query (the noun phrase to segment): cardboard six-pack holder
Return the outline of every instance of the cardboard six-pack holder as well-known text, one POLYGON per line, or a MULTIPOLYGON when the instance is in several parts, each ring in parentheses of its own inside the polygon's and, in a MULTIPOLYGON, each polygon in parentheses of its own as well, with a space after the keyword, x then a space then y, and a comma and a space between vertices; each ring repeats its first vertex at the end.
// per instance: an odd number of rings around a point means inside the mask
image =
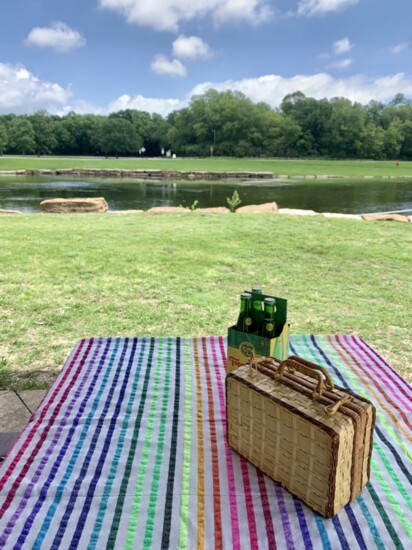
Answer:
MULTIPOLYGON (((259 301, 263 302, 265 298, 274 298, 276 303, 275 317, 276 337, 271 339, 263 337, 253 333, 246 333, 236 330, 235 326, 229 327, 228 332, 227 365, 226 365, 228 373, 239 367, 248 363, 251 358, 266 357, 273 357, 279 360, 287 359, 289 352, 289 325, 287 321, 287 301, 288 300, 264 294, 259 295, 253 295, 253 301, 259 301)), ((257 312, 258 320, 258 324, 263 318, 263 312, 257 312)))

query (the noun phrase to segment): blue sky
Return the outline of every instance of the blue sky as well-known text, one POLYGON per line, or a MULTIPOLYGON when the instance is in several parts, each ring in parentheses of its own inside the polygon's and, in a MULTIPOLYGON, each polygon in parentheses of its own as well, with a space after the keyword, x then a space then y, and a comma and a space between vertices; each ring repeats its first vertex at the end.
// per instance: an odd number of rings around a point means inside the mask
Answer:
POLYGON ((62 115, 72 110, 81 113, 106 113, 128 108, 157 112, 163 115, 187 105, 192 95, 202 93, 212 87, 219 90, 240 90, 254 102, 264 101, 276 108, 286 94, 299 90, 308 96, 317 98, 342 96, 365 104, 372 99, 388 101, 398 92, 412 98, 412 0, 1 0, 0 63, 0 113, 30 113, 42 109, 62 115))

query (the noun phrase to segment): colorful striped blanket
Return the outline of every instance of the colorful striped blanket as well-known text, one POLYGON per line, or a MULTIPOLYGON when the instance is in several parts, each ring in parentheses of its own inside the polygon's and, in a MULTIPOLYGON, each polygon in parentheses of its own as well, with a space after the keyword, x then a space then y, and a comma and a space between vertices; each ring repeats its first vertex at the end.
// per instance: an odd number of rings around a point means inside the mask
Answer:
POLYGON ((412 414, 412 388, 361 338, 341 335, 323 337, 302 335, 291 337, 291 353, 324 365, 336 383, 370 399, 378 409, 370 481, 359 497, 332 519, 324 520, 281 487, 243 460, 227 446, 225 436, 225 369, 226 339, 222 337, 184 338, 96 338, 80 340, 60 374, 17 441, 0 469, 0 548, 90 549, 264 549, 412 549, 412 414))

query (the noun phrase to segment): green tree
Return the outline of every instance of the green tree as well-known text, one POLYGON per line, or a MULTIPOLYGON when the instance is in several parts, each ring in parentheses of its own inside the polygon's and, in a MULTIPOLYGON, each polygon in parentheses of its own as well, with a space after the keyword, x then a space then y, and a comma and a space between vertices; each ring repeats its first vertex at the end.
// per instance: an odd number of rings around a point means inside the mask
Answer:
POLYGON ((113 155, 117 156, 126 154, 137 154, 138 150, 143 144, 141 137, 137 133, 134 127, 130 121, 121 118, 109 117, 101 121, 94 136, 95 147, 106 156, 113 155))
POLYGON ((326 126, 327 136, 329 143, 329 154, 334 157, 339 158, 359 158, 362 147, 362 137, 364 133, 365 121, 365 115, 362 106, 358 103, 352 104, 351 101, 345 98, 335 98, 330 101, 332 109, 330 117, 326 126))
POLYGON ((128 109, 111 114, 108 118, 118 118, 126 120, 132 123, 146 150, 146 155, 151 156, 160 156, 162 148, 163 149, 169 148, 169 143, 167 137, 169 126, 168 122, 159 114, 150 114, 147 112, 128 109))
POLYGON ((264 118, 262 122, 263 142, 262 153, 268 156, 287 157, 296 156, 299 141, 302 135, 302 130, 299 124, 293 118, 272 110, 268 110, 265 114, 264 118))
POLYGON ((73 113, 68 113, 70 114, 60 119, 55 122, 55 129, 54 133, 56 140, 56 153, 64 155, 69 155, 78 154, 76 135, 75 130, 75 126, 73 122, 73 116, 77 116, 73 113))
POLYGON ((166 150, 165 149, 170 147, 167 137, 170 126, 165 118, 159 114, 155 113, 151 114, 152 122, 148 142, 148 147, 149 153, 152 149, 154 155, 159 155, 162 149, 166 150))
POLYGON ((332 110, 331 105, 327 99, 317 100, 313 98, 307 98, 301 91, 285 96, 281 104, 281 111, 296 122, 301 127, 301 135, 296 144, 296 153, 303 155, 328 155, 330 143, 327 137, 329 123, 332 110))
POLYGON ((192 111, 187 107, 169 114, 168 119, 169 129, 167 135, 167 140, 170 145, 172 151, 173 151, 180 155, 197 156, 203 153, 198 146, 194 128, 194 119, 192 111))
POLYGON ((34 152, 36 147, 35 134, 30 120, 25 117, 17 117, 11 120, 9 131, 9 144, 11 151, 20 154, 30 154, 34 152))
POLYGON ((389 104, 389 106, 397 107, 398 106, 404 106, 411 105, 412 102, 402 93, 397 93, 389 104))
POLYGON ((364 109, 365 113, 365 123, 371 123, 377 126, 383 127, 383 119, 386 107, 384 103, 373 100, 371 100, 364 109))
POLYGON ((29 117, 29 119, 32 124, 35 136, 35 147, 37 155, 51 154, 55 149, 57 145, 57 140, 55 134, 55 126, 54 119, 45 111, 39 111, 29 117))
POLYGON ((257 123, 259 119, 256 106, 240 92, 227 91, 222 93, 215 90, 209 90, 201 96, 193 96, 191 101, 190 108, 193 118, 193 127, 197 143, 202 151, 206 154, 212 146, 215 154, 235 156, 258 155, 263 143, 263 136, 257 123))
POLYGON ((360 157, 369 159, 373 159, 378 160, 384 158, 384 149, 385 131, 381 127, 370 122, 365 125, 361 140, 360 157))
POLYGON ((285 114, 289 116, 294 116, 295 109, 298 105, 298 104, 306 99, 306 97, 304 93, 300 91, 296 91, 296 92, 286 95, 283 99, 280 106, 281 111, 285 114))
POLYGON ((8 143, 8 135, 6 127, 1 121, 0 124, 0 156, 2 156, 4 151, 5 151, 8 143))
POLYGON ((74 121, 75 125, 75 134, 77 145, 77 149, 79 150, 79 154, 84 155, 93 155, 98 154, 95 145, 95 137, 98 131, 101 121, 106 119, 104 117, 96 115, 86 114, 88 115, 77 115, 74 121))
POLYGON ((408 120, 403 123, 401 130, 403 139, 401 148, 400 153, 400 158, 407 160, 412 160, 412 120, 408 120))
POLYGON ((96 133, 99 122, 105 118, 100 116, 87 114, 88 115, 80 115, 71 111, 70 113, 55 123, 56 124, 55 133, 58 142, 56 149, 60 154, 81 155, 92 155, 96 154, 94 142, 94 137, 96 133))
POLYGON ((400 155, 402 145, 404 138, 402 131, 402 123, 398 118, 394 118, 390 124, 384 135, 384 148, 386 157, 390 159, 398 159, 400 155))

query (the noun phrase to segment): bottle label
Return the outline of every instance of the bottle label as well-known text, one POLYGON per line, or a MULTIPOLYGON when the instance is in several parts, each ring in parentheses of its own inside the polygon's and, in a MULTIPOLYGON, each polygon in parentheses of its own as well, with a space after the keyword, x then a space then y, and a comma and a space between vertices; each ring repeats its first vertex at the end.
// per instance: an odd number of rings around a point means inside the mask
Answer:
POLYGON ((266 329, 269 333, 270 332, 274 329, 274 324, 272 323, 267 323, 266 325, 266 329))
POLYGON ((251 326, 252 322, 252 319, 249 317, 247 317, 245 321, 245 323, 248 327, 251 326))

